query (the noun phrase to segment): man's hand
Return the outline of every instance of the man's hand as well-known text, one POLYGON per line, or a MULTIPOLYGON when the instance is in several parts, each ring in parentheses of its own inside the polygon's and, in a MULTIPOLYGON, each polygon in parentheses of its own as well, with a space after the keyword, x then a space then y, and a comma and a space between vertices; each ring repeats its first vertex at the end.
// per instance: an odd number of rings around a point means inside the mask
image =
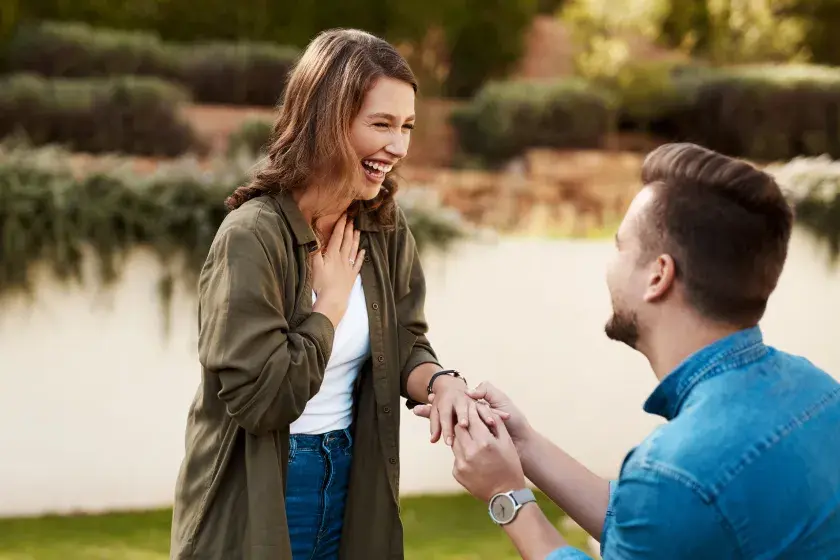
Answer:
MULTIPOLYGON (((431 442, 436 443, 442 435, 446 443, 451 446, 454 433, 454 427, 456 422, 465 428, 469 427, 469 407, 474 401, 463 382, 458 380, 462 387, 454 386, 454 392, 449 394, 446 389, 439 391, 440 397, 433 393, 428 396, 429 404, 414 406, 413 411, 416 416, 430 419, 430 428, 431 442)), ((504 411, 493 412, 487 404, 481 403, 478 407, 478 415, 487 426, 492 427, 500 420, 505 420, 509 417, 504 411)), ((435 385, 444 380, 439 377, 435 385)))
MULTIPOLYGON (((477 409, 480 416, 486 425, 492 428, 495 417, 503 420, 512 439, 519 449, 520 444, 532 433, 532 429, 525 415, 515 406, 507 395, 489 383, 483 382, 474 389, 466 391, 467 396, 479 402, 477 409)), ((432 404, 414 407, 413 411, 415 415, 432 420, 434 412, 432 404)), ((429 402, 434 403, 434 395, 430 395, 429 402)), ((432 442, 437 441, 433 436, 432 442)))
POLYGON ((490 383, 482 382, 475 389, 468 391, 468 395, 474 399, 486 402, 492 411, 496 413, 503 419, 508 432, 511 438, 517 446, 531 434, 532 429, 525 415, 516 407, 508 396, 490 383))
POLYGON ((477 402, 469 402, 469 427, 465 428, 460 425, 455 426, 455 438, 452 447, 455 458, 453 470, 453 476, 467 491, 480 500, 488 502, 496 493, 525 488, 525 476, 515 446, 503 422, 495 422, 492 433, 479 415, 477 402))

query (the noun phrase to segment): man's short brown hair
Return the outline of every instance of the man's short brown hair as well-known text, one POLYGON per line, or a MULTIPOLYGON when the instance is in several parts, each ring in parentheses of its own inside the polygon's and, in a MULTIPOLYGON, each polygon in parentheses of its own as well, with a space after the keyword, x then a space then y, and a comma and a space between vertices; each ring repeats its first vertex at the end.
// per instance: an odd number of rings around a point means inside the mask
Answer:
POLYGON ((668 253, 675 259, 677 276, 684 284, 689 302, 707 318, 743 327, 752 326, 763 316, 769 296, 775 288, 785 263, 793 221, 793 211, 778 185, 771 176, 750 164, 693 144, 679 143, 660 146, 646 157, 642 170, 642 180, 654 193, 648 224, 643 228, 642 241, 649 253, 668 253))

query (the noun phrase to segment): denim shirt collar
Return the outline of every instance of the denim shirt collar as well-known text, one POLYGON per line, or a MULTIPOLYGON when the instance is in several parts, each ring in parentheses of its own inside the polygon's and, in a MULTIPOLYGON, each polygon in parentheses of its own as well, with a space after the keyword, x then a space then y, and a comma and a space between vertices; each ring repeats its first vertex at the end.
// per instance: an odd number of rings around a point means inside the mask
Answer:
POLYGON ((757 325, 731 334, 699 350, 688 357, 660 382, 644 404, 644 410, 649 413, 658 415, 670 420, 677 416, 684 401, 694 387, 700 382, 717 376, 726 371, 754 361, 765 355, 769 349, 764 345, 761 330, 757 325))

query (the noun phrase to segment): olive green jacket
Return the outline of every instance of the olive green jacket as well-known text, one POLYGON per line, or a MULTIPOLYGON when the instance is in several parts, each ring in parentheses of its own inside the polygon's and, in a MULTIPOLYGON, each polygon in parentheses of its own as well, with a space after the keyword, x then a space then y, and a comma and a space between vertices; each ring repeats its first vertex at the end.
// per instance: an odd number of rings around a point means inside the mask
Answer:
MULTIPOLYGON (((214 560, 292 560, 284 499, 289 445, 289 427, 319 389, 332 348, 334 328, 326 316, 312 311, 311 283, 306 255, 316 247, 316 237, 290 195, 256 197, 229 214, 219 228, 199 279, 199 354, 203 379, 189 411, 186 433, 186 452, 177 481, 173 518, 170 559, 214 560)), ((407 376, 422 363, 439 363, 425 335, 427 326, 424 316, 425 283, 414 240, 402 211, 398 210, 396 229, 382 230, 363 213, 355 223, 362 233, 360 247, 367 249, 361 273, 369 315, 371 355, 355 384, 354 449, 340 554, 342 560, 403 559, 403 538, 399 510, 399 426, 401 397, 407 397, 407 376)))

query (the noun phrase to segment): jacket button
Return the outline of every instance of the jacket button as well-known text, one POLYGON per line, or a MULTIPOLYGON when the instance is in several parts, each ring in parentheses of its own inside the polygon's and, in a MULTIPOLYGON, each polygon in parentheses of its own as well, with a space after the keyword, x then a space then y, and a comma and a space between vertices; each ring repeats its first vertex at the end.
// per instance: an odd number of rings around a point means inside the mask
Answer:
POLYGON ((377 361, 380 363, 384 363, 385 359, 383 355, 379 355, 377 358, 377 361))
POLYGON ((391 408, 388 406, 384 406, 383 408, 383 412, 386 413, 386 414, 391 412, 391 408))
POLYGON ((379 307, 378 303, 374 302, 372 305, 372 309, 374 310, 378 310, 379 308, 379 307))
POLYGON ((392 465, 397 463, 397 459, 395 457, 391 457, 390 459, 389 457, 389 463, 392 464, 392 465))

